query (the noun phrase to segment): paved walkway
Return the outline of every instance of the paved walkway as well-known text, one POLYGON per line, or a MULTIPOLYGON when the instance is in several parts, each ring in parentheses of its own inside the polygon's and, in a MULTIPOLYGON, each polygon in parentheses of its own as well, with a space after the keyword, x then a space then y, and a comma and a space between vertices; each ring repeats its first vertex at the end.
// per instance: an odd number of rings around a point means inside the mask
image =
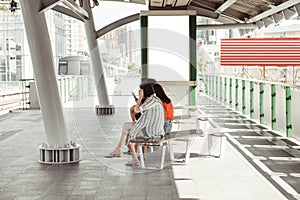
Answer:
MULTIPOLYGON (((118 140, 122 123, 130 119, 127 108, 117 108, 114 116, 95 116, 93 108, 72 106, 64 111, 70 139, 81 145, 81 161, 75 164, 57 165, 45 165, 38 162, 39 154, 38 145, 46 141, 42 118, 40 110, 21 110, 0 116, 0 200, 33 200, 37 199, 50 200, 69 200, 80 199, 84 200, 113 199, 152 200, 163 199, 167 200, 176 199, 228 200, 241 199, 262 200, 269 199, 276 200, 287 199, 267 180, 230 144, 226 143, 225 157, 219 158, 198 156, 199 148, 204 142, 203 138, 195 139, 192 148, 192 157, 188 165, 175 163, 171 164, 168 155, 165 169, 157 171, 142 170, 136 167, 128 167, 124 165, 131 157, 126 155, 120 158, 108 159, 103 157, 115 146, 118 140)), ((174 142, 173 146, 177 157, 185 146, 184 142, 174 142)), ((159 150, 148 156, 148 160, 155 163, 159 150)), ((193 125, 193 121, 188 120, 176 127, 181 128, 193 125)))

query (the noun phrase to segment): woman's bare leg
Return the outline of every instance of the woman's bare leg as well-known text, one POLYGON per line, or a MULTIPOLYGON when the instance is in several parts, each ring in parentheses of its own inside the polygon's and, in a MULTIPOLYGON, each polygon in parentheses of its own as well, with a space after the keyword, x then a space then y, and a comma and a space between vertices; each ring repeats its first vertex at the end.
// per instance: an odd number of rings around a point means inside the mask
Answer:
POLYGON ((136 120, 134 111, 135 105, 131 107, 130 108, 130 114, 132 121, 133 122, 137 121, 136 120))
POLYGON ((116 157, 120 157, 121 155, 121 150, 124 145, 125 145, 129 131, 132 128, 133 124, 134 123, 129 122, 125 122, 123 125, 122 132, 120 137, 119 142, 116 148, 110 153, 106 156, 105 157, 109 158, 116 157))
POLYGON ((139 165, 139 161, 137 157, 135 149, 135 145, 133 144, 129 144, 131 145, 128 145, 129 150, 131 151, 132 158, 133 159, 124 165, 131 166, 137 166, 139 165))
POLYGON ((135 145, 134 144, 130 144, 129 146, 128 144, 129 149, 131 152, 132 160, 138 160, 136 152, 135 145))

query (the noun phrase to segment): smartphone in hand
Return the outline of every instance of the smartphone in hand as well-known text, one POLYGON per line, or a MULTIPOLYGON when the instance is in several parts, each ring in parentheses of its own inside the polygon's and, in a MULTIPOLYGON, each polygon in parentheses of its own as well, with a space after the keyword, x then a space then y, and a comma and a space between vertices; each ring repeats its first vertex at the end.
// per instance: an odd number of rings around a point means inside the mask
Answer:
POLYGON ((133 91, 132 94, 136 102, 138 101, 138 99, 134 93, 133 91))

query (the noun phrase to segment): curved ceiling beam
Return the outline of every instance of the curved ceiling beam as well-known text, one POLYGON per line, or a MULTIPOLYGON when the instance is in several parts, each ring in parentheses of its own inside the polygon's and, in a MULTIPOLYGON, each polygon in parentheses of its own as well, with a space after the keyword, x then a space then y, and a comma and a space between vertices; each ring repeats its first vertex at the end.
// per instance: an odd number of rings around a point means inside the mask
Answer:
POLYGON ((141 13, 136 13, 138 14, 134 14, 129 16, 116 21, 102 28, 96 32, 96 39, 97 39, 110 31, 115 29, 123 25, 139 20, 140 14, 141 13))

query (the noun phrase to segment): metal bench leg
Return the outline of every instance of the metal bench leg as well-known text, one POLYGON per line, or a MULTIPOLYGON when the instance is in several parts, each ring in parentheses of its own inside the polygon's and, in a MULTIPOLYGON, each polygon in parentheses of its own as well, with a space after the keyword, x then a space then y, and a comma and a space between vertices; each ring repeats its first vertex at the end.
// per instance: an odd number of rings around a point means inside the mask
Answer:
POLYGON ((213 147, 212 144, 212 135, 208 135, 207 137, 208 145, 208 156, 211 156, 211 152, 213 147))
POLYGON ((163 169, 164 167, 165 156, 166 148, 166 143, 164 144, 163 145, 161 160, 160 169, 163 169))
POLYGON ((171 161, 174 161, 174 154, 171 141, 169 141, 168 144, 169 151, 170 153, 170 157, 171 161))
POLYGON ((152 153, 154 151, 152 146, 148 147, 150 148, 150 153, 152 153))
POLYGON ((138 149, 140 157, 141 168, 144 168, 142 169, 146 168, 145 165, 144 161, 143 150, 142 151, 143 144, 140 143, 138 146, 138 149))
POLYGON ((186 142, 186 148, 185 163, 188 164, 189 163, 190 155, 191 146, 191 142, 190 139, 187 139, 186 142))
POLYGON ((226 138, 225 136, 221 136, 220 143, 220 148, 219 157, 220 159, 222 155, 223 156, 225 150, 226 138))

